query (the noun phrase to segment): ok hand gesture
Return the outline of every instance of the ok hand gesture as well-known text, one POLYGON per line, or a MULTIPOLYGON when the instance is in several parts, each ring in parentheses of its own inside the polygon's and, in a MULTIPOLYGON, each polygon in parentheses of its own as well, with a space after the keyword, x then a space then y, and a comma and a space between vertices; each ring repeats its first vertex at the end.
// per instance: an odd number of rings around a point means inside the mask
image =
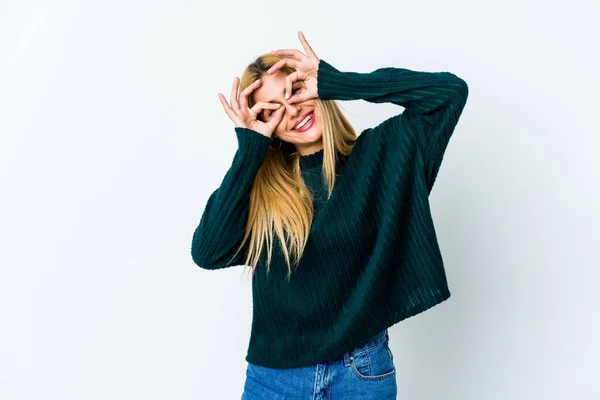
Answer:
POLYGON ((318 97, 317 82, 319 59, 306 40, 302 32, 298 31, 298 36, 304 48, 306 55, 295 49, 288 49, 272 50, 271 55, 277 55, 290 56, 280 60, 267 71, 267 74, 272 74, 285 65, 297 70, 286 77, 285 84, 285 97, 289 103, 301 102, 307 100, 318 97), (299 80, 304 80, 307 89, 290 97, 293 83, 299 80))
POLYGON ((248 97, 252 91, 262 84, 260 79, 255 81, 238 94, 239 88, 239 79, 235 77, 230 97, 231 107, 227 102, 223 94, 217 93, 225 111, 236 127, 242 127, 254 130, 270 138, 282 118, 285 107, 280 107, 279 103, 258 102, 251 108, 248 107, 248 97), (276 110, 268 122, 263 122, 258 119, 258 115, 265 109, 276 110))

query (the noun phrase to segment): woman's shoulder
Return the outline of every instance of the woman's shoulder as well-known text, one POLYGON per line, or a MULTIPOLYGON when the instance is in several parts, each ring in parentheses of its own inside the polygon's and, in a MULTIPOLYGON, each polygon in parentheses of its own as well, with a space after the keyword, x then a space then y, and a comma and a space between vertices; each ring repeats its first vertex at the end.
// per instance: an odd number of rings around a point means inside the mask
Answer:
POLYGON ((386 119, 374 127, 370 127, 363 130, 358 137, 355 145, 360 149, 380 150, 384 147, 391 147, 395 148, 400 147, 411 147, 416 144, 414 134, 411 130, 405 128, 403 122, 403 112, 386 119))

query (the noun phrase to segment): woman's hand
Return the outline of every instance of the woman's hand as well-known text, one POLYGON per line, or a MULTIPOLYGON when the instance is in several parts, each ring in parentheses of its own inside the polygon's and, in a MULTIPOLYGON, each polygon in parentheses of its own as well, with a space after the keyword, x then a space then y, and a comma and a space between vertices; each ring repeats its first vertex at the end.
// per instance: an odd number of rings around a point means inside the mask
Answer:
POLYGON ((236 76, 234 80, 230 98, 231 106, 226 102, 225 96, 218 92, 218 96, 226 113, 234 123, 236 127, 241 127, 254 130, 270 138, 282 118, 285 107, 280 107, 279 103, 258 102, 251 108, 248 107, 248 97, 252 91, 256 89, 263 82, 259 79, 251 84, 238 94, 239 86, 239 80, 236 76), (272 115, 268 122, 263 122, 257 119, 259 114, 265 109, 276 110, 272 115))
POLYGON ((285 65, 297 70, 286 77, 285 84, 285 97, 289 103, 301 102, 307 100, 318 97, 317 82, 319 59, 314 52, 306 40, 302 32, 298 31, 298 36, 304 48, 306 55, 298 50, 292 49, 288 49, 272 50, 271 55, 279 55, 290 56, 291 58, 284 58, 272 66, 266 73, 271 75, 285 65), (303 80, 306 85, 306 90, 292 96, 288 99, 292 90, 292 84, 298 80, 303 80))

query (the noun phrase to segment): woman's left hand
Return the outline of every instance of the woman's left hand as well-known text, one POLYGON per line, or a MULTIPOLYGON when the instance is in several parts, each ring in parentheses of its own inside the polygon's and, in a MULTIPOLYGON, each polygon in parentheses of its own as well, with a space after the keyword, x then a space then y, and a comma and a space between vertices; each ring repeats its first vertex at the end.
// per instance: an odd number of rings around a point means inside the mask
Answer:
POLYGON ((301 102, 307 100, 318 97, 317 81, 319 62, 320 61, 304 37, 302 31, 298 31, 298 36, 304 48, 306 55, 295 49, 287 49, 273 50, 270 54, 275 55, 291 56, 282 59, 272 66, 266 73, 271 75, 285 65, 296 69, 296 71, 287 76, 285 80, 285 95, 286 99, 290 96, 293 83, 299 80, 304 80, 307 89, 288 98, 289 103, 301 102))

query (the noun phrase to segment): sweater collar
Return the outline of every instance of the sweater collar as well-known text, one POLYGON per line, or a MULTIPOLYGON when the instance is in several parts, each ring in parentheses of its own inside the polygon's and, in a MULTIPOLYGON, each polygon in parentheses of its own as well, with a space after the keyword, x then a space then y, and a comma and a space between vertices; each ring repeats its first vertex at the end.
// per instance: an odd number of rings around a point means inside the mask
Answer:
POLYGON ((304 155, 300 155, 300 169, 311 169, 317 167, 322 166, 324 157, 324 148, 310 154, 304 155))

